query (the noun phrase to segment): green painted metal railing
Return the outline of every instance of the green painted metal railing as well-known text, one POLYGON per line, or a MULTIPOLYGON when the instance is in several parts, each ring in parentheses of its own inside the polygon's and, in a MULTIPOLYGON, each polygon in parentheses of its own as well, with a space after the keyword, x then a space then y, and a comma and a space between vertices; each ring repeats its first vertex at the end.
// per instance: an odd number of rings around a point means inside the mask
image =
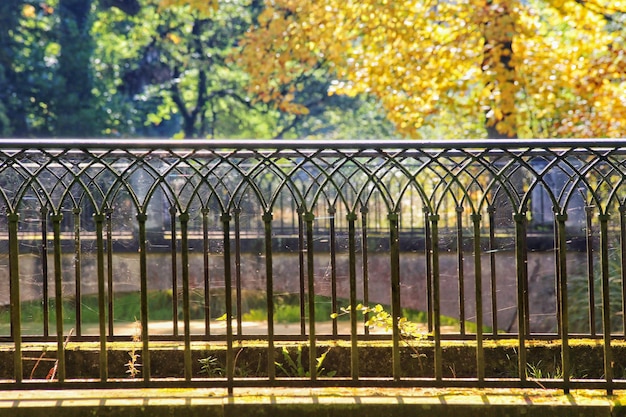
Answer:
POLYGON ((618 376, 613 350, 626 334, 624 266, 626 229, 625 142, 604 140, 524 141, 87 141, 69 140, 37 141, 4 139, 0 143, 0 203, 6 210, 0 221, 0 342, 13 361, 0 367, 2 388, 28 388, 41 386, 112 387, 121 380, 110 375, 111 346, 129 339, 118 318, 118 294, 137 293, 141 377, 123 380, 129 385, 158 386, 218 385, 229 388, 254 385, 461 386, 532 387, 538 384, 529 374, 528 347, 538 339, 560 344, 559 377, 541 379, 541 386, 561 388, 586 387, 611 390, 625 387, 626 381, 618 376), (425 312, 424 341, 431 348, 432 373, 418 377, 407 376, 402 366, 405 354, 399 321, 410 310, 425 312), (374 334, 365 323, 369 317, 350 314, 348 325, 316 317, 322 295, 333 312, 378 303, 386 305, 393 321, 389 332, 374 334), (313 369, 321 354, 321 341, 348 340, 350 374, 326 379, 313 369), (579 338, 601 342, 604 367, 596 378, 575 375, 569 347, 579 338), (442 345, 454 339, 470 343, 475 353, 475 376, 463 378, 447 377, 442 345), (515 339, 516 374, 505 378, 487 373, 485 342, 515 339), (373 378, 363 374, 359 351, 370 340, 388 340, 392 355, 388 376, 373 378), (98 376, 80 377, 68 376, 67 351, 70 343, 97 344, 98 376), (280 343, 304 343, 309 374, 294 379, 278 376, 275 362, 280 360, 280 343), (223 377, 210 379, 197 375, 194 351, 201 342, 223 346, 226 353, 223 377), (253 339, 264 345, 266 368, 260 378, 235 375, 238 346, 253 339), (162 349, 166 341, 183 350, 181 378, 165 378, 152 373, 155 348, 162 349), (34 345, 56 352, 53 378, 28 378, 25 358, 34 345), (165 332, 157 334, 149 297, 156 289, 169 291, 171 297, 165 332), (247 330, 245 295, 252 289, 261 293, 265 309, 262 325, 247 330), (296 300, 297 324, 284 327, 277 316, 286 293, 296 300), (94 327, 84 318, 89 311, 98 317, 94 327))

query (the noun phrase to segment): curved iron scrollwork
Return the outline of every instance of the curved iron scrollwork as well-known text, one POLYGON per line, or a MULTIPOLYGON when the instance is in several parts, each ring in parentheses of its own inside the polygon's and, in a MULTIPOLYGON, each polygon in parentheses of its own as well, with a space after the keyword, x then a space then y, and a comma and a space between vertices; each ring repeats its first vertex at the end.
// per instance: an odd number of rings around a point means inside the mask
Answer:
MULTIPOLYGON (((561 341, 563 367, 568 368, 570 332, 604 340, 605 382, 613 387, 611 334, 626 334, 624 269, 613 261, 624 258, 626 147, 621 141, 335 141, 34 141, 6 139, 0 145, 0 204, 6 213, 0 220, 0 246, 6 248, 6 274, 0 276, 0 302, 10 314, 10 325, 0 339, 15 345, 15 381, 21 383, 22 302, 41 299, 42 323, 32 336, 57 343, 60 382, 66 379, 64 355, 64 305, 53 300, 75 298, 75 340, 89 339, 82 317, 84 292, 97 294, 98 325, 95 334, 101 346, 100 380, 107 382, 107 341, 118 338, 114 300, 117 292, 138 291, 145 384, 151 382, 149 291, 156 288, 172 290, 171 331, 165 338, 184 341, 185 380, 192 379, 191 342, 214 338, 227 343, 227 387, 233 389, 233 341, 245 338, 242 321, 247 278, 244 272, 248 252, 257 255, 254 288, 264 292, 267 328, 259 337, 268 341, 268 364, 274 364, 276 298, 290 290, 298 301, 299 326, 285 337, 309 341, 309 363, 317 362, 316 296, 328 296, 332 311, 378 301, 389 306, 392 318, 393 380, 401 379, 399 321, 405 307, 424 311, 434 346, 434 382, 442 379, 441 341, 446 337, 477 340, 478 380, 484 381, 483 338, 505 336, 519 339, 519 384, 525 384, 526 340, 543 333, 561 341), (25 255, 36 257, 35 290, 29 289, 19 272, 27 261, 25 255), (582 276, 583 318, 575 318, 568 300, 582 276), (285 274, 277 260, 280 253, 298 253, 297 265, 285 274), (165 285, 150 256, 168 257, 169 280, 165 285), (132 253, 133 277, 121 282, 124 267, 117 254, 132 253), (459 324, 443 336, 441 318, 450 314, 459 324), (194 334, 190 326, 198 314, 204 321, 203 330, 194 334), (545 253, 549 271, 538 267, 537 253, 545 253), (215 318, 223 314, 227 321, 222 332, 216 330, 215 318), (194 291, 200 293, 200 308, 194 310, 194 291), (212 306, 216 297, 223 299, 219 307, 212 306), (220 259, 220 269, 214 270, 215 257, 220 259)), ((358 341, 373 336, 353 314, 349 331, 333 324, 329 336, 350 338, 354 356, 358 341)), ((352 379, 359 380, 358 360, 352 357, 352 379)), ((271 365, 266 372, 273 381, 276 372, 271 365)), ((564 369, 563 386, 568 387, 568 369, 564 369)))

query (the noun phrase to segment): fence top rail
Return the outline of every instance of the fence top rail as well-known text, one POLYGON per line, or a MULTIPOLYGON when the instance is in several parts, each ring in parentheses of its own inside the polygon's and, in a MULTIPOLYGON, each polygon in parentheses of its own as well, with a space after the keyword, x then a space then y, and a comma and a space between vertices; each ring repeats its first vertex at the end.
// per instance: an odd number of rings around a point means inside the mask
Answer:
POLYGON ((487 139, 483 140, 471 139, 460 139, 410 140, 406 139, 390 140, 369 139, 365 140, 277 140, 255 139, 187 139, 182 140, 162 139, 24 139, 0 138, 0 150, 29 149, 85 149, 94 150, 117 149, 188 149, 192 150, 213 149, 271 149, 275 150, 288 149, 410 149, 438 149, 447 150, 460 149, 464 150, 479 149, 582 149, 596 150, 605 149, 626 149, 626 139, 600 139, 596 138, 547 140, 543 139, 487 139))

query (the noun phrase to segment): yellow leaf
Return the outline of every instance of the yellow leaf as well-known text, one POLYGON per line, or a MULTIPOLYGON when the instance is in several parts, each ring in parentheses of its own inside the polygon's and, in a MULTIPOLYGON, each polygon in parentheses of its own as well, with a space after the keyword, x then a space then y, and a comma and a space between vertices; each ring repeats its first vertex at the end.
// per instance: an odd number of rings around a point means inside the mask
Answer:
POLYGON ((22 13, 24 17, 28 18, 32 18, 36 17, 36 10, 34 6, 29 4, 27 4, 23 6, 22 13))
POLYGON ((181 42, 181 38, 177 35, 173 33, 168 33, 167 36, 167 38, 175 44, 177 45, 181 42))

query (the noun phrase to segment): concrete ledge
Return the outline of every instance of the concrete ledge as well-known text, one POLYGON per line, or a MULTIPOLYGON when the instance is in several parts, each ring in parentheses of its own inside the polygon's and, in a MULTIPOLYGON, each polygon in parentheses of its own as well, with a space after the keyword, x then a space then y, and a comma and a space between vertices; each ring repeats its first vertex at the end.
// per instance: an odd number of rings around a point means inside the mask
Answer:
POLYGON ((576 417, 626 417, 626 395, 607 396, 601 391, 579 391, 566 395, 550 390, 398 389, 352 389, 348 388, 320 389, 237 389, 231 398, 222 389, 157 389, 0 391, 0 417, 49 417, 56 414, 65 417, 84 417, 88 416, 107 417, 274 417, 421 417, 515 417, 519 416, 576 417))

